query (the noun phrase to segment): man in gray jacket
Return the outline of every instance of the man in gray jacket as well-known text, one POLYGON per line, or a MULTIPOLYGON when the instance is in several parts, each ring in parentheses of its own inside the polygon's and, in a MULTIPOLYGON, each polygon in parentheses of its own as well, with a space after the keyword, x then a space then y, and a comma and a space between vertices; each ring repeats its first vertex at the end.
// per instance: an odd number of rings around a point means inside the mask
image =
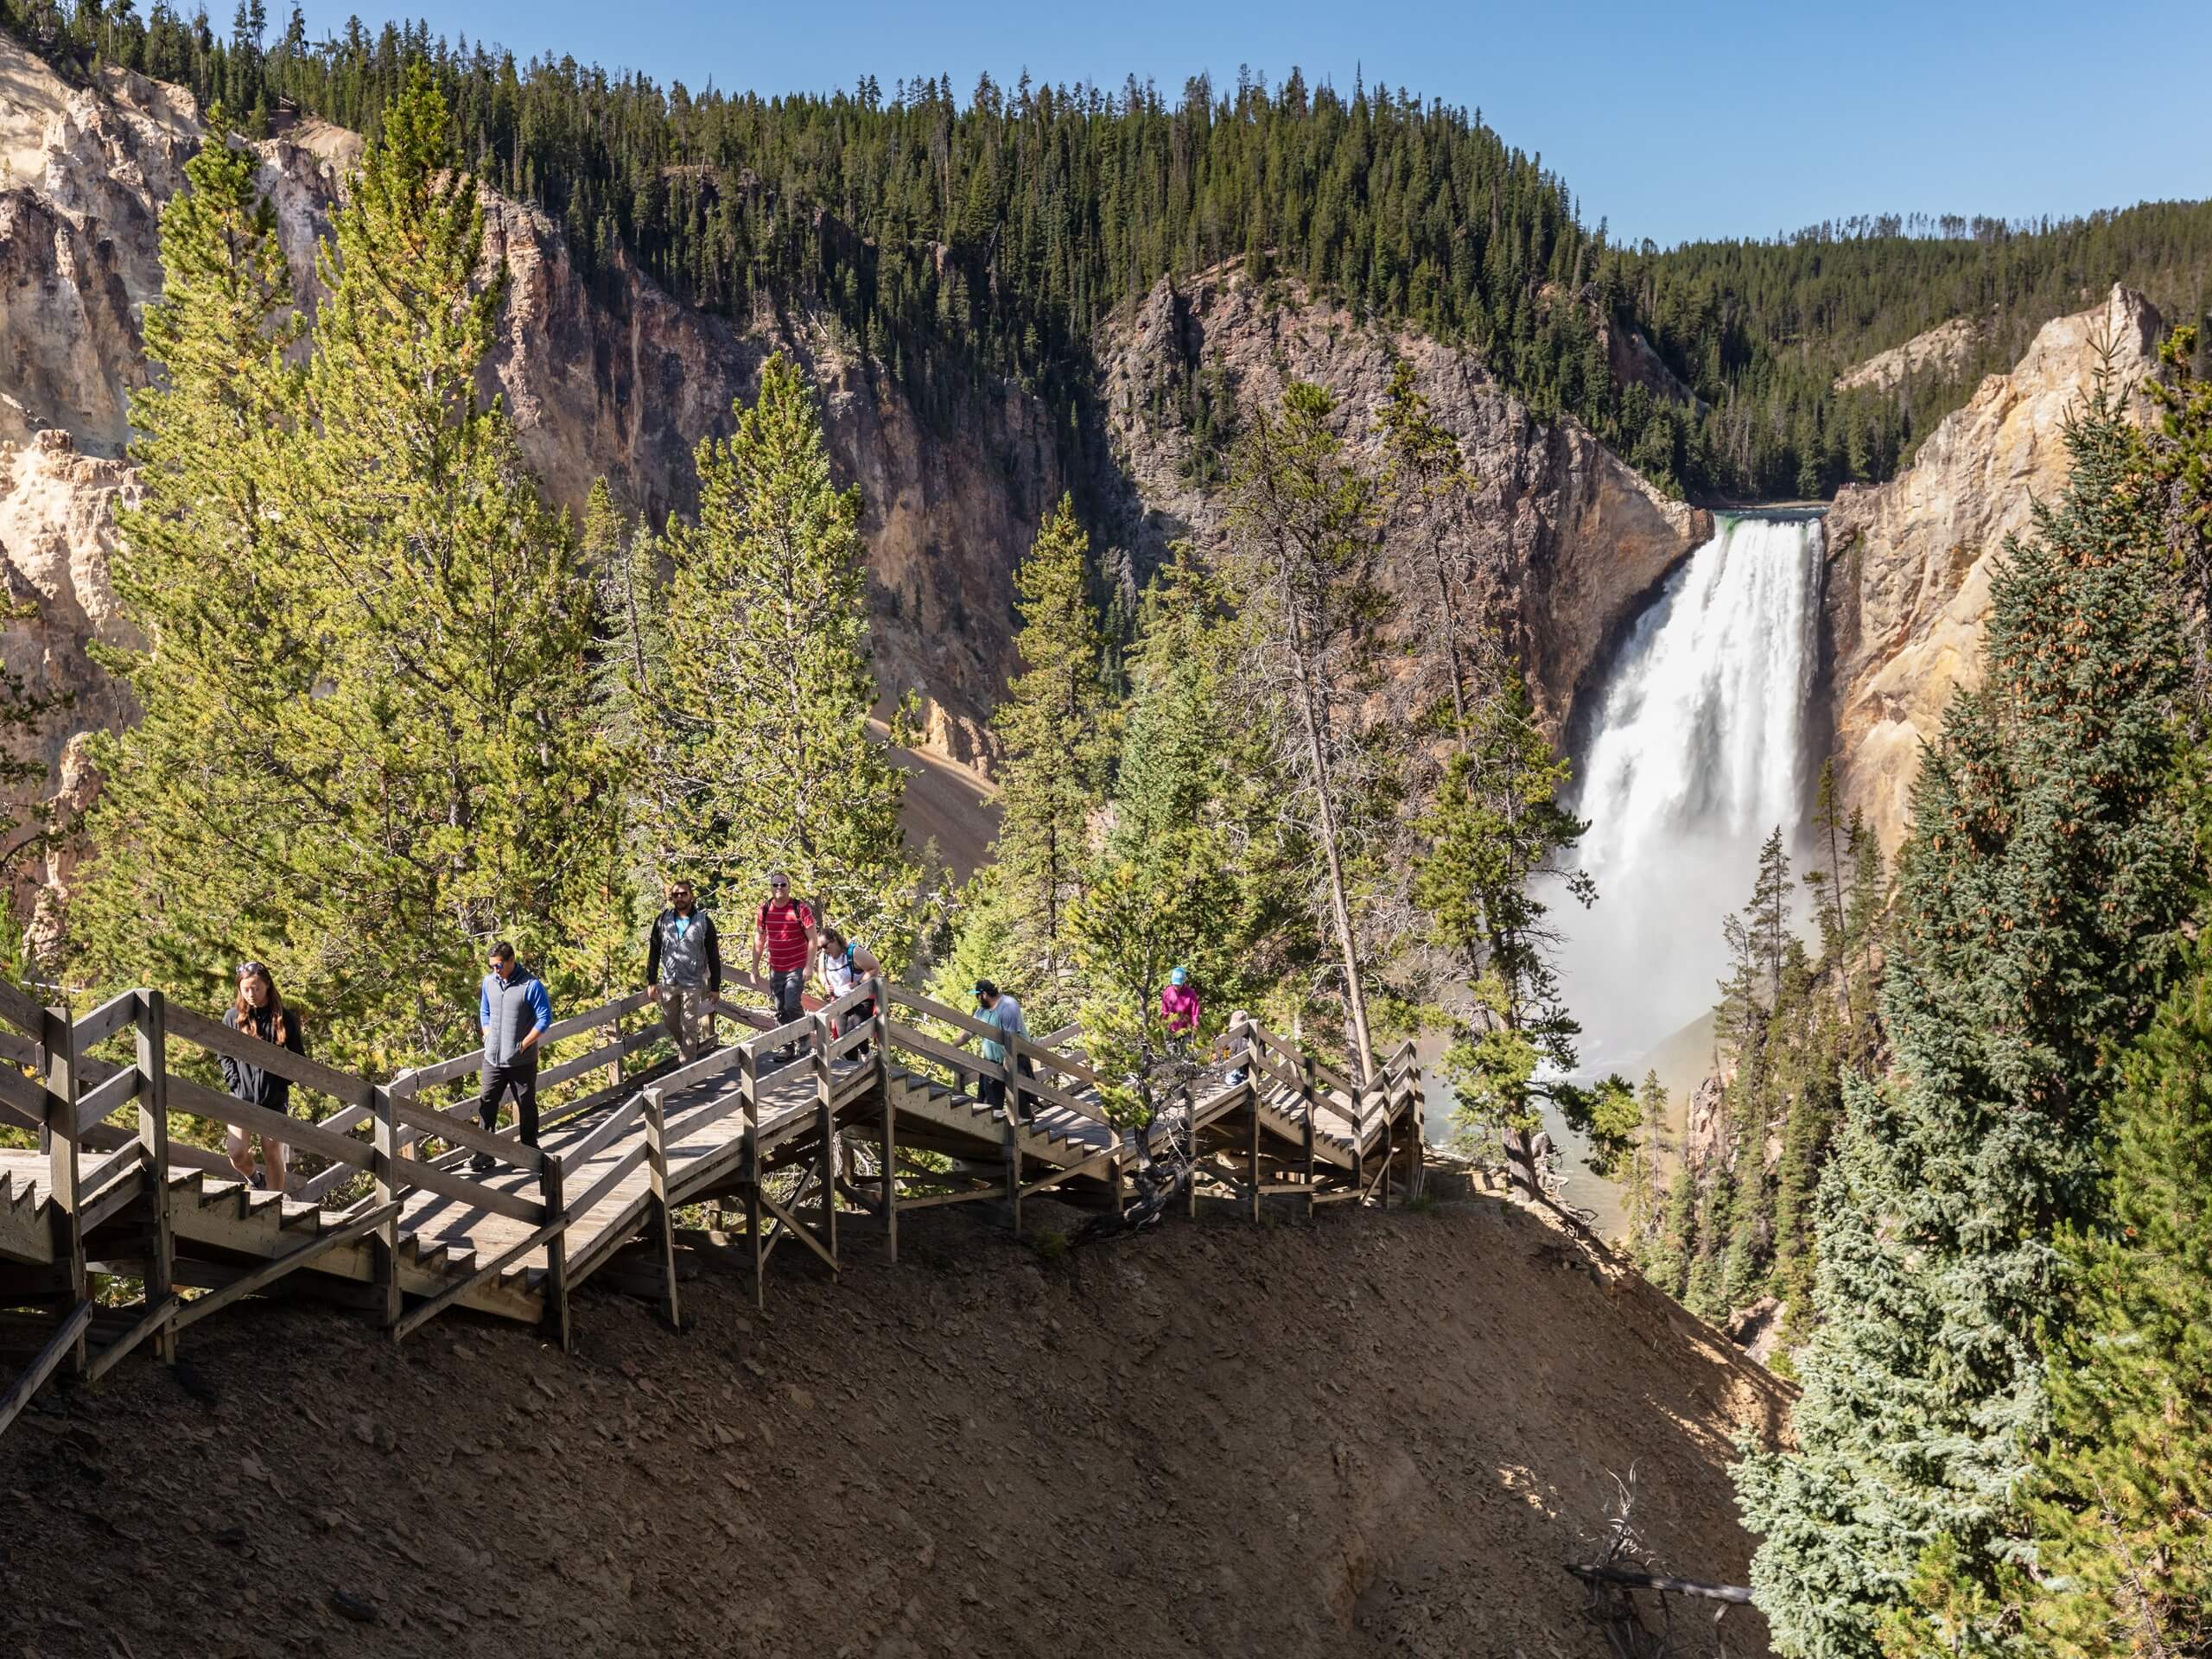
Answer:
POLYGON ((715 1046, 712 1009, 723 982, 717 929, 711 915, 697 906, 691 883, 679 878, 670 886, 670 906, 655 918, 649 938, 645 977, 648 993, 659 1004, 668 1032, 683 1063, 700 1058, 715 1046))
MULTIPOLYGON (((480 995, 480 1020, 485 1042, 480 1109, 484 1128, 494 1130, 502 1096, 512 1091, 522 1143, 535 1147, 537 1143, 537 1085, 540 1041, 553 1020, 549 999, 541 981, 518 963, 512 944, 504 940, 494 945, 480 995)), ((482 1173, 496 1166, 493 1158, 480 1153, 472 1161, 472 1169, 482 1173)))

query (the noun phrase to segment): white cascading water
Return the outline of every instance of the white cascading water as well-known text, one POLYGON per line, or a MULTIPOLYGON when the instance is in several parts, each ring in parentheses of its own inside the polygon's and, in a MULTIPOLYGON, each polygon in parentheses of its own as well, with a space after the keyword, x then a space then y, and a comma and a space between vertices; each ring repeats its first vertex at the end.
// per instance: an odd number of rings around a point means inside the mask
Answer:
POLYGON ((1607 676, 1579 773, 1576 811, 1591 823, 1579 860, 1597 882, 1599 902, 1586 912, 1568 903, 1556 908, 1566 936, 1560 960, 1569 1005, 1584 1027, 1583 1065, 1591 1073, 1638 1070, 1654 1049, 1711 1009, 1726 963, 1721 920, 1749 898, 1758 846, 1778 824, 1795 858, 1809 793, 1806 722, 1815 669, 1822 548, 1820 520, 1810 516, 1717 518, 1715 536, 1694 553, 1637 624, 1607 676))

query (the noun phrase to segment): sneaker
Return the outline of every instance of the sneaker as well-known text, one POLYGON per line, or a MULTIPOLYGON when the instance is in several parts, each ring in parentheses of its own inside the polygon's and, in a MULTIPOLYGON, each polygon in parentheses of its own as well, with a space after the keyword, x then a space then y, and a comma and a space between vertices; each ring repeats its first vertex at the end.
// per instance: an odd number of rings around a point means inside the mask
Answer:
POLYGON ((250 1185, 256 1190, 266 1191, 266 1177, 264 1172, 257 1172, 250 1178, 250 1185))
POLYGON ((471 1160, 469 1167, 474 1173, 481 1174, 490 1173, 497 1166, 495 1160, 488 1154, 479 1154, 471 1160))

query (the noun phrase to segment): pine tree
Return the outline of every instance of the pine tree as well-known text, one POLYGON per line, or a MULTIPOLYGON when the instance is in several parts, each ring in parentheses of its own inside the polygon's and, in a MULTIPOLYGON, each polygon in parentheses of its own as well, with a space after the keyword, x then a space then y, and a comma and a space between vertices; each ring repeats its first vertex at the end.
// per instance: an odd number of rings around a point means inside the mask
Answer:
POLYGON ((2035 507, 2031 535, 2012 540, 1992 591, 1985 683, 1953 701, 1942 743, 1923 758, 1900 887, 1901 917, 1883 995, 1897 1074, 1880 1087, 1847 1078, 1845 1130, 1821 1187, 1816 1297, 1822 1325, 1798 1358, 1807 1389, 1795 1419, 1798 1451, 1753 1453, 1738 1470, 1746 1520, 1762 1535, 1752 1583, 1782 1653, 1814 1656, 2030 1651, 1994 1588, 2027 1547, 2020 1492, 2050 1417, 2037 1325, 2063 1316, 2064 1274, 2048 1239, 2063 1224, 2094 1224, 2099 1211, 2100 1109, 2129 1038, 2146 1024, 2171 973, 2196 861, 2175 791, 2171 702, 2183 683, 2177 608, 2139 447, 2103 386, 2068 432, 2073 472, 2063 500, 2035 507))
POLYGON ((122 512, 111 573, 119 602, 143 645, 96 653, 131 689, 142 717, 127 733, 97 734, 90 751, 105 784, 84 827, 92 850, 71 916, 73 945, 101 979, 161 985, 206 1003, 219 994, 239 954, 264 950, 269 921, 285 904, 287 826, 266 809, 264 778, 276 773, 276 733, 316 683, 302 575, 273 544, 268 488, 300 416, 301 375, 284 360, 301 328, 272 213, 253 189, 253 152, 233 145, 219 120, 185 169, 187 187, 164 207, 160 227, 165 292, 144 314, 147 353, 163 371, 131 404, 143 494, 137 507, 122 512))
POLYGON ((1836 979, 1839 1006, 1847 1012, 1851 1005, 1849 952, 1847 947, 1847 916, 1853 905, 1852 872, 1846 868, 1845 830, 1840 815, 1834 758, 1824 760, 1816 789, 1813 827, 1827 855, 1827 867, 1808 870, 1803 880, 1814 898, 1823 961, 1836 979))
POLYGON ((1654 1069, 1649 1071, 1637 1091, 1637 1128, 1624 1166, 1625 1205, 1630 1253, 1641 1263, 1644 1262, 1663 1225, 1665 1194, 1660 1189, 1658 1180, 1669 1110, 1669 1094, 1654 1069))
POLYGON ((1785 951, 1791 937, 1789 923, 1789 895, 1796 889, 1779 824, 1763 842, 1758 856, 1752 897, 1744 911, 1751 946, 1770 1007, 1780 997, 1785 951))
MULTIPOLYGON (((1427 941, 1466 992, 1467 1003, 1452 1013, 1451 1037, 1440 1063, 1456 1093, 1455 1121, 1464 1135, 1503 1134, 1517 1165, 1534 1169, 1533 1141, 1548 1103, 1586 1129, 1600 1102, 1565 1079, 1577 1068, 1580 1027, 1564 1002, 1554 961, 1558 937, 1544 883, 1559 877, 1573 899, 1587 905, 1595 895, 1587 876, 1566 864, 1588 826, 1558 804, 1568 772, 1535 723, 1524 684, 1516 673, 1477 709, 1465 745, 1448 759, 1433 804, 1421 828, 1422 848, 1413 871, 1412 896, 1427 925, 1427 941)), ((1607 1090, 1606 1102, 1616 1111, 1624 1084, 1607 1090)))
POLYGON ((474 181, 449 168, 448 111, 419 65, 392 104, 335 225, 308 363, 288 410, 252 376, 232 378, 238 400, 269 399, 268 434, 260 443, 194 430, 203 401, 154 417, 181 459, 149 476, 149 512, 171 523, 260 491, 257 519, 231 505, 217 519, 239 527, 241 597, 179 592, 172 572, 132 589, 142 628, 156 642, 229 622, 239 654, 153 652, 135 668, 149 720, 118 740, 124 775, 143 791, 113 799, 142 819, 88 893, 88 947, 102 970, 204 997, 240 954, 258 955, 321 1020, 324 1051, 342 1063, 380 1066, 470 1045, 485 944, 512 937, 565 1001, 607 991, 632 920, 612 756, 594 731, 588 658, 598 633, 597 606, 563 523, 537 496, 503 410, 478 398, 477 373, 493 342, 500 284, 475 282, 483 224, 474 181), (212 721, 188 712, 196 697, 220 713, 212 721), (213 489, 188 487, 200 468, 213 489))
POLYGON ((1377 489, 1330 427, 1334 403, 1324 388, 1294 382, 1286 390, 1280 412, 1256 410, 1232 457, 1230 573, 1252 646, 1253 686, 1266 701, 1268 726, 1283 739, 1281 774, 1296 784, 1285 806, 1297 814, 1321 858, 1315 907, 1335 938, 1339 991, 1360 1081, 1372 1083, 1375 1063, 1362 969, 1362 922, 1356 868, 1362 831, 1381 791, 1375 756, 1350 707, 1375 681, 1379 592, 1373 580, 1377 489))
POLYGON ((814 398, 796 366, 779 354, 764 363, 757 401, 740 408, 731 438, 702 442, 696 453, 699 505, 696 524, 671 521, 661 549, 673 571, 639 658, 639 715, 650 734, 641 767, 645 805, 666 868, 753 892, 772 867, 788 871, 794 891, 869 946, 894 974, 911 958, 917 918, 917 871, 903 850, 899 821, 906 778, 868 723, 876 696, 866 607, 858 492, 835 488, 814 398))
POLYGON ((1070 942, 1082 1019, 1095 1065, 1110 1079, 1108 1099, 1128 1121, 1144 1122, 1196 1068, 1197 1053, 1166 1039, 1159 995, 1173 967, 1185 967, 1204 1005, 1200 1038, 1217 1033, 1236 1007, 1252 1005, 1315 957, 1302 872, 1307 861, 1299 834, 1274 809, 1271 752, 1263 734, 1242 728, 1224 690, 1236 669, 1241 632, 1216 583, 1182 551, 1147 595, 1108 833, 1093 881, 1069 908, 1070 942))
POLYGON ((1004 748, 1000 795, 1001 828, 993 847, 1003 892, 1020 921, 1012 957, 998 964, 996 976, 1038 993, 1056 983, 1063 972, 1065 910, 1082 892, 1095 855, 1091 842, 1092 817, 1103 806, 1112 741, 1109 695, 1104 679, 1105 641, 1089 594, 1088 539, 1074 518, 1071 499, 1064 496, 1014 575, 1021 625, 1014 643, 1021 663, 992 720, 1004 748))
POLYGON ((2038 1570, 2013 1580, 2042 1650, 2071 1659, 2202 1655, 2212 1643, 2212 959, 2199 939, 2190 970, 2131 1061, 2113 1116, 2118 1128, 2109 1164, 2110 1213, 2099 1226, 2072 1230, 2061 1241, 2078 1289, 2052 1359, 2053 1436, 2038 1455, 2033 1488, 2038 1570))

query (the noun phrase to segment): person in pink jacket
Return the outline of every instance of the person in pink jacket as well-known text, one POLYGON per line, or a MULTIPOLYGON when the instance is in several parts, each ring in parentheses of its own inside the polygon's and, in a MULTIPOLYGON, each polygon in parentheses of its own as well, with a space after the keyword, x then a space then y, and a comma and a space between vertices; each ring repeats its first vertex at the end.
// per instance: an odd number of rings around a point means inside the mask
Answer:
POLYGON ((1163 988, 1160 1004, 1168 1038, 1189 1039, 1196 1035, 1201 1015, 1201 1002, 1195 990, 1190 986, 1187 969, 1179 966, 1172 969, 1167 984, 1163 988))

